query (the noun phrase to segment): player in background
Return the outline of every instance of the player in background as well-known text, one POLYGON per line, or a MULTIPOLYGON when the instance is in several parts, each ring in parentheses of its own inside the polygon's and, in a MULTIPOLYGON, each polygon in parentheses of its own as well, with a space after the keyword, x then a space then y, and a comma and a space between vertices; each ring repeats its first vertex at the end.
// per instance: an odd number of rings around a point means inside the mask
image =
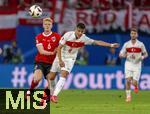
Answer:
POLYGON ((130 32, 130 34, 131 40, 130 40, 126 42, 125 43, 122 48, 119 55, 122 58, 126 58, 125 65, 125 72, 126 86, 125 84, 126 88, 126 102, 130 102, 131 100, 131 92, 130 85, 133 84, 134 86, 134 92, 137 93, 138 93, 138 83, 140 76, 141 72, 142 62, 148 55, 145 47, 143 43, 137 39, 138 37, 138 32, 136 28, 132 28, 130 32))
MULTIPOLYGON (((66 32, 61 39, 58 47, 57 54, 57 55, 53 63, 51 70, 52 73, 60 72, 60 76, 61 75, 55 87, 53 94, 50 99, 51 99, 52 102, 57 103, 57 97, 59 93, 62 89, 66 81, 66 79, 68 75, 71 71, 73 67, 76 60, 77 54, 79 49, 85 45, 96 45, 100 46, 113 47, 115 48, 119 46, 119 44, 117 43, 113 43, 113 44, 101 41, 95 40, 89 38, 84 34, 85 32, 85 25, 82 23, 78 23, 80 24, 77 24, 75 31, 66 32)), ((54 79, 53 75, 52 77, 51 75, 51 79, 54 79)))
POLYGON ((3 51, 2 50, 0 47, 0 55, 1 55, 3 51))
MULTIPOLYGON (((44 32, 41 33, 36 36, 36 45, 38 52, 35 58, 35 59, 34 76, 29 91, 27 91, 27 95, 30 94, 31 90, 32 92, 33 90, 39 83, 42 79, 43 74, 46 80, 47 78, 47 81, 50 75, 50 70, 54 59, 56 55, 56 50, 59 44, 59 41, 61 37, 60 35, 54 32, 51 31, 53 22, 51 18, 44 18, 43 20, 43 24, 44 32)), ((50 90, 47 88, 43 91, 49 96, 50 90)), ((53 75, 52 73, 51 75, 53 75)))

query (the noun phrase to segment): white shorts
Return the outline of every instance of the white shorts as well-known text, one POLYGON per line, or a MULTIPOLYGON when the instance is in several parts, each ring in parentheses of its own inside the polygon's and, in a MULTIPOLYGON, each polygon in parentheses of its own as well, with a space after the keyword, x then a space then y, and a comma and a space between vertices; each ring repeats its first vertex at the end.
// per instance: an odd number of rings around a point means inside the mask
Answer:
POLYGON ((125 73, 125 78, 127 78, 132 77, 134 80, 139 81, 141 73, 141 70, 134 71, 130 70, 127 70, 126 68, 125 73))
POLYGON ((64 70, 70 73, 74 65, 75 61, 76 60, 71 58, 67 58, 61 59, 64 61, 65 65, 65 67, 60 67, 58 58, 56 57, 53 63, 50 71, 53 72, 61 72, 59 71, 64 70))

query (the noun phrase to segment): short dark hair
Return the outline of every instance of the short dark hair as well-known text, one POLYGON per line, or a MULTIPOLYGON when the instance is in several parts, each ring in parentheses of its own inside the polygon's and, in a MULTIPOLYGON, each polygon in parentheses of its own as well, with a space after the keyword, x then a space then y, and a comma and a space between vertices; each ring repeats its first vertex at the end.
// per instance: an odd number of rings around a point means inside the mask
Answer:
POLYGON ((85 24, 81 23, 78 23, 76 27, 81 29, 85 29, 86 27, 85 28, 85 24))
POLYGON ((131 31, 138 32, 137 28, 136 27, 132 27, 131 30, 131 31))

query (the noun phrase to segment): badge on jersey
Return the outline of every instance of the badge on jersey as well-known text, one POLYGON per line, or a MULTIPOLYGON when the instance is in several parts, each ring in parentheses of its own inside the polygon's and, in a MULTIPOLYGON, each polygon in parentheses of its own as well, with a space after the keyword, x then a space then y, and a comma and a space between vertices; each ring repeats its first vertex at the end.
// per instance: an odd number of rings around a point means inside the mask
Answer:
POLYGON ((46 41, 46 39, 43 39, 43 41, 46 41))
POLYGON ((76 47, 77 45, 77 43, 72 43, 72 47, 76 47))
POLYGON ((54 43, 56 41, 56 37, 55 36, 51 38, 54 43))

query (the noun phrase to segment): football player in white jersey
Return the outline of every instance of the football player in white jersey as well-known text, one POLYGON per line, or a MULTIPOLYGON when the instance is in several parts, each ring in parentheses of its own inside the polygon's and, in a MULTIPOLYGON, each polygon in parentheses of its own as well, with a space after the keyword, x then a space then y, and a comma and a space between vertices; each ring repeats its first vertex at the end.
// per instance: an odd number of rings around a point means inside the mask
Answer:
MULTIPOLYGON (((68 75, 71 71, 74 65, 77 55, 79 49, 85 45, 96 45, 101 46, 112 47, 116 48, 120 46, 119 45, 118 43, 109 43, 101 41, 95 40, 89 38, 84 34, 85 30, 85 25, 82 23, 78 23, 80 24, 77 24, 75 31, 66 32, 63 37, 62 37, 60 41, 60 45, 58 47, 57 55, 54 61, 51 69, 51 73, 54 74, 57 72, 60 72, 60 77, 55 87, 55 89, 52 96, 50 98, 52 102, 57 103, 57 96, 62 89, 66 81, 66 79, 68 75)), ((54 79, 54 77, 51 78, 54 79)))
POLYGON ((120 52, 119 56, 122 58, 126 58, 125 65, 125 72, 126 86, 125 84, 126 88, 126 102, 130 102, 131 100, 131 94, 130 85, 133 84, 134 86, 134 92, 137 93, 138 93, 138 83, 140 76, 141 72, 142 62, 148 55, 145 47, 144 44, 137 39, 138 37, 138 33, 136 28, 132 28, 130 32, 130 34, 131 40, 128 41, 124 43, 124 44, 120 52))

